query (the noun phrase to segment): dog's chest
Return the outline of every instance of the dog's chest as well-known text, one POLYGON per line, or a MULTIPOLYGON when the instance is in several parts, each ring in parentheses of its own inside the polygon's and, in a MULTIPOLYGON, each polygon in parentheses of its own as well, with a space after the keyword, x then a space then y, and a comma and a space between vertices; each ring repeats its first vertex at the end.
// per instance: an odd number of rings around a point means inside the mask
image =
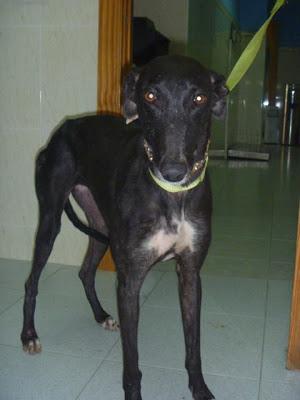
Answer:
POLYGON ((187 220, 183 213, 180 218, 174 216, 169 224, 164 217, 159 222, 157 229, 148 236, 144 244, 147 250, 155 253, 158 258, 166 254, 166 259, 171 258, 175 254, 179 254, 186 249, 192 252, 194 249, 194 243, 196 234, 196 230, 191 221, 187 220))

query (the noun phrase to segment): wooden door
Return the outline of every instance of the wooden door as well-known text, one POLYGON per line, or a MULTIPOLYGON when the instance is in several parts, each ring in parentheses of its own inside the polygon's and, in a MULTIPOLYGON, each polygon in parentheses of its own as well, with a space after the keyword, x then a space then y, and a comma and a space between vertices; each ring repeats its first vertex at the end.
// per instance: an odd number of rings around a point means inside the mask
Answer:
MULTIPOLYGON (((100 113, 111 113, 117 115, 121 115, 121 83, 123 75, 131 65, 132 59, 132 16, 133 4, 132 0, 99 0, 99 30, 98 53, 98 84, 97 111, 100 113)), ((115 269, 109 249, 100 264, 101 269, 111 270, 115 269)))

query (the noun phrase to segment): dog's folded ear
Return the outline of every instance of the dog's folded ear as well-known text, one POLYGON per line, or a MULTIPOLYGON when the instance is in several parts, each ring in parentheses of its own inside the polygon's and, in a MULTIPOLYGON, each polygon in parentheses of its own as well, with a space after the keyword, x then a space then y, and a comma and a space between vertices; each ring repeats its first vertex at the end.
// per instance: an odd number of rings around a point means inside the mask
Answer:
POLYGON ((226 96, 228 95, 229 91, 227 87, 226 86, 226 82, 224 76, 218 74, 212 71, 211 72, 211 81, 213 86, 212 105, 212 115, 218 119, 222 119, 225 117, 226 113, 226 96))
POLYGON ((122 110, 123 108, 123 114, 126 120, 127 125, 138 118, 136 99, 136 87, 140 74, 140 69, 133 67, 130 72, 126 75, 123 83, 122 98, 123 105, 122 110))

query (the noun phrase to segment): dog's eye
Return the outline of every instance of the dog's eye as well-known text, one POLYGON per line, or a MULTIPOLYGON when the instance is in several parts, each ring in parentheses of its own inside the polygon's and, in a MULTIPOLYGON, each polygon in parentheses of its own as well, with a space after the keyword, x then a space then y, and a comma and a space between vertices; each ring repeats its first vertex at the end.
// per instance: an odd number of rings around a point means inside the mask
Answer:
POLYGON ((195 96, 193 100, 196 105, 200 105, 204 104, 207 100, 207 97, 205 95, 201 95, 199 94, 195 96))
POLYGON ((144 97, 146 101, 150 103, 154 103, 156 101, 156 97, 154 93, 150 91, 149 91, 145 93, 144 97))

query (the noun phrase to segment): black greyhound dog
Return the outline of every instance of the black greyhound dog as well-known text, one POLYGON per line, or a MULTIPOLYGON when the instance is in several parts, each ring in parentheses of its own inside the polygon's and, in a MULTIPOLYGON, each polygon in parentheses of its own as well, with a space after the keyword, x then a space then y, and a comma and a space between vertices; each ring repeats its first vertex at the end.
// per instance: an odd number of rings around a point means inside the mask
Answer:
POLYGON ((25 286, 24 323, 21 337, 24 350, 32 354, 39 352, 41 348, 34 324, 34 316, 39 277, 52 249, 54 241, 60 230, 61 216, 64 210, 73 223, 90 236, 89 247, 79 274, 96 320, 107 329, 118 330, 118 325, 101 306, 96 294, 94 283, 96 269, 109 244, 117 269, 117 291, 119 318, 123 351, 123 385, 126 400, 141 400, 141 373, 138 367, 137 337, 139 313, 139 293, 146 274, 157 261, 176 258, 179 290, 186 349, 186 368, 188 372, 190 389, 195 400, 205 400, 214 398, 203 379, 200 352, 200 326, 201 284, 199 272, 207 253, 210 242, 212 201, 209 179, 206 169, 210 136, 211 115, 221 118, 225 114, 227 89, 223 77, 204 68, 195 60, 180 56, 164 56, 153 60, 140 71, 132 70, 125 79, 123 111, 125 118, 109 116, 90 116, 67 120, 54 134, 46 148, 40 152, 36 164, 36 190, 39 203, 39 220, 36 238, 32 269, 25 286), (71 193, 86 215, 89 227, 78 219, 68 199, 71 193))

